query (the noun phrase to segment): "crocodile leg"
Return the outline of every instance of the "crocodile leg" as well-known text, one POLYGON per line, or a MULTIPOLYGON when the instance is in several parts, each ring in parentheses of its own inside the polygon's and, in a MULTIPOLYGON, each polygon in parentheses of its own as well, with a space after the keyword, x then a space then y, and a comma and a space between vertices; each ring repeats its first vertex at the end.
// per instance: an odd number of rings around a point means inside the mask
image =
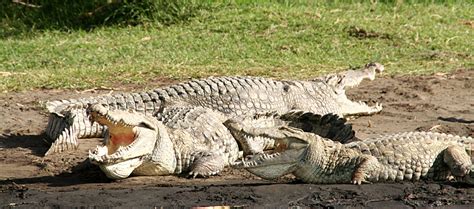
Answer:
POLYGON ((444 161, 450 169, 452 175, 456 176, 457 177, 463 177, 467 175, 468 175, 471 170, 472 163, 471 158, 463 147, 462 147, 454 145, 445 149, 443 153, 443 157, 444 161))
POLYGON ((193 178, 198 177, 198 176, 205 177, 218 174, 218 173, 224 169, 226 157, 221 153, 204 153, 194 161, 191 166, 191 171, 189 172, 189 176, 193 178))
POLYGON ((367 180, 373 176, 371 175, 372 171, 374 171, 379 170, 380 164, 378 160, 374 156, 368 155, 363 155, 358 158, 360 158, 360 162, 354 171, 352 175, 351 183, 359 185, 362 183, 371 183, 367 180))

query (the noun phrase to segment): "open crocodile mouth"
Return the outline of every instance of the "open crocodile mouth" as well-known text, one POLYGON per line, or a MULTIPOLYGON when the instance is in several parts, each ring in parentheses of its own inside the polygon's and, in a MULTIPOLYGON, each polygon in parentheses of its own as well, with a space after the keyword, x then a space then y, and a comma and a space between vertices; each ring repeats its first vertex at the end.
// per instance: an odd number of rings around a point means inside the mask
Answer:
POLYGON ((276 138, 269 138, 262 136, 253 136, 245 134, 241 134, 247 139, 258 140, 275 140, 273 149, 266 149, 259 153, 246 155, 239 164, 244 168, 249 168, 262 167, 271 165, 280 164, 292 163, 298 160, 302 152, 307 146, 307 144, 300 141, 300 140, 293 138, 280 139, 276 138))
POLYGON ((275 135, 264 133, 248 132, 244 129, 234 129, 230 126, 229 130, 239 132, 235 136, 243 137, 246 139, 256 138, 265 139, 270 139, 274 140, 274 146, 272 149, 268 149, 260 153, 245 156, 242 160, 234 162, 233 167, 236 168, 243 168, 257 176, 266 179, 274 179, 294 171, 297 167, 299 162, 304 158, 308 145, 305 141, 294 137, 278 136, 279 128, 275 128, 275 135))
POLYGON ((145 116, 139 113, 135 113, 117 110, 111 111, 99 104, 92 104, 87 109, 87 113, 91 122, 96 122, 107 127, 108 131, 105 137, 105 144, 97 146, 95 150, 89 152, 89 159, 96 163, 109 163, 127 160, 143 156, 144 154, 148 154, 150 149, 152 148, 157 134, 157 128, 152 121, 145 116))
POLYGON ((242 160, 235 162, 234 167, 241 168, 252 169, 250 168, 266 167, 274 165, 278 165, 291 164, 299 160, 305 152, 305 148, 307 148, 308 144, 307 142, 299 138, 286 135, 285 132, 289 131, 292 132, 303 132, 297 128, 284 127, 258 128, 244 127, 241 123, 231 120, 229 120, 224 123, 228 129, 237 140, 243 142, 248 141, 267 140, 265 141, 274 140, 273 147, 272 147, 255 154, 250 154, 243 157, 242 160))
POLYGON ((364 79, 374 80, 377 73, 382 73, 384 70, 384 66, 378 63, 367 63, 362 69, 354 70, 350 70, 339 73, 326 76, 323 80, 328 84, 334 87, 335 92, 339 95, 338 99, 338 103, 345 104, 342 106, 347 108, 343 111, 345 116, 354 116, 371 115, 379 112, 383 109, 382 104, 376 102, 370 105, 365 102, 361 101, 353 101, 349 99, 345 93, 347 89, 353 88, 359 86, 364 79))

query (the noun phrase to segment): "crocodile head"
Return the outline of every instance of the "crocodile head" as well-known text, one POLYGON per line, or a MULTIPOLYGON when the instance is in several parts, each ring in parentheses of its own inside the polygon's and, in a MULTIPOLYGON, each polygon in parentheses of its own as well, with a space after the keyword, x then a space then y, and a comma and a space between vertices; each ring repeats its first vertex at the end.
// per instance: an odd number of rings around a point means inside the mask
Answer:
POLYGON ((87 113, 91 122, 95 122, 108 127, 108 132, 105 137, 105 145, 99 146, 94 150, 89 152, 89 160, 100 167, 109 178, 115 179, 126 178, 138 167, 143 163, 144 159, 148 157, 152 152, 156 143, 159 132, 159 125, 157 121, 150 117, 144 115, 140 113, 123 111, 117 110, 111 111, 99 104, 88 105, 87 113))
POLYGON ((353 101, 348 98, 346 94, 346 90, 351 88, 356 87, 365 79, 374 80, 377 73, 382 73, 384 70, 384 66, 378 63, 368 63, 363 67, 359 69, 355 70, 350 70, 335 74, 328 75, 323 77, 323 81, 332 86, 334 91, 338 97, 336 98, 337 102, 341 107, 341 112, 345 116, 371 115, 382 111, 382 104, 376 103, 372 107, 362 101, 353 101))
POLYGON ((267 150, 263 152, 251 155, 247 155, 244 159, 238 161, 232 166, 235 168, 243 168, 256 175, 262 178, 269 179, 273 179, 292 172, 296 169, 300 161, 305 158, 309 144, 304 135, 309 134, 298 129, 286 126, 281 126, 273 128, 257 128, 247 127, 241 123, 230 119, 224 123, 233 136, 242 140, 247 140, 251 138, 257 138, 262 139, 267 138, 275 141, 275 145, 273 149, 267 150))

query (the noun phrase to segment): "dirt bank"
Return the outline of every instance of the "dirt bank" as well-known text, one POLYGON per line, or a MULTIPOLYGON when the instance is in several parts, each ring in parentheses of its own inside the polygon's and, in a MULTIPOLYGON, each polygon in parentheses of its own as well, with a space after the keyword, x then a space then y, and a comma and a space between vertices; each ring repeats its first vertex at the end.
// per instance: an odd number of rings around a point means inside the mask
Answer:
MULTIPOLYGON (((98 143, 98 139, 81 140, 80 151, 43 158, 42 156, 48 147, 40 133, 47 123, 47 116, 40 106, 41 101, 102 94, 110 90, 87 91, 83 92, 50 90, 11 93, 0 95, 0 160, 0 206, 30 207, 83 206, 132 207, 169 206, 285 206, 338 207, 351 206, 381 208, 424 206, 450 206, 474 208, 474 188, 462 184, 429 182, 409 182, 388 184, 346 185, 318 185, 301 183, 288 176, 273 182, 259 179, 244 171, 227 169, 219 176, 206 179, 188 179, 180 177, 134 177, 119 181, 110 181, 94 166, 85 161, 85 154, 88 149, 98 143)), ((402 131, 430 130, 467 136, 474 136, 474 70, 459 70, 452 74, 441 74, 429 76, 408 76, 382 77, 370 82, 366 82, 349 92, 351 98, 372 102, 377 101, 385 104, 382 114, 351 120, 359 138, 402 131)), ((120 90, 131 90, 131 86, 120 90)))

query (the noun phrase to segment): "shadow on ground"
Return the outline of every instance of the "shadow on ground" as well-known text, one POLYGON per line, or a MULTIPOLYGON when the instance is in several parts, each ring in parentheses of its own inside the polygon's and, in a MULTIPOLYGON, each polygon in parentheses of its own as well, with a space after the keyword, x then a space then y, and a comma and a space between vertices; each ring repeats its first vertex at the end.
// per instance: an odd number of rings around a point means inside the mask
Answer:
POLYGON ((50 143, 46 141, 46 135, 42 134, 38 135, 13 134, 3 134, 5 135, 0 135, 0 145, 5 148, 22 148, 29 149, 33 155, 43 157, 50 145, 50 143))

